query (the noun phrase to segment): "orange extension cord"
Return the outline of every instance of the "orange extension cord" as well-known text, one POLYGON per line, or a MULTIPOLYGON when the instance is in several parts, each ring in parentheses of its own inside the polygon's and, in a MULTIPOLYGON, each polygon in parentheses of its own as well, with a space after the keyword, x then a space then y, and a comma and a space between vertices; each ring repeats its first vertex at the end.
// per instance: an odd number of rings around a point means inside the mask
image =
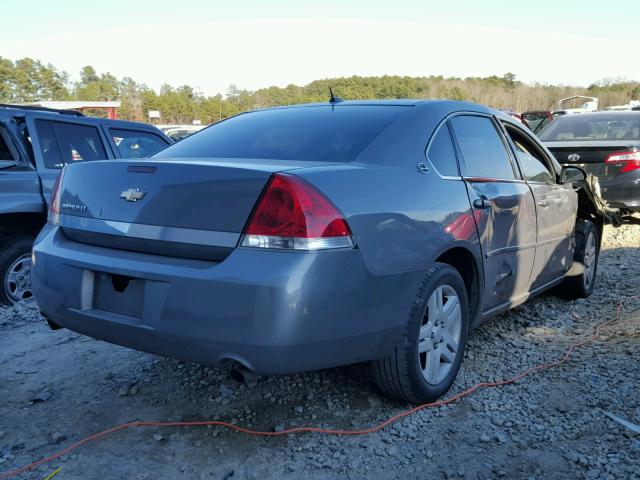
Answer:
POLYGON ((0 474, 0 480, 8 479, 56 459, 88 443, 95 441, 108 435, 132 427, 180 427, 217 426, 227 428, 247 435, 272 437, 305 432, 338 435, 364 435, 377 432, 401 419, 424 409, 447 405, 473 393, 479 389, 486 387, 498 387, 513 383, 528 375, 539 371, 557 367, 567 362, 575 349, 591 343, 599 337, 601 329, 605 328, 620 319, 621 311, 625 303, 640 299, 640 295, 624 298, 617 306, 615 317, 596 326, 592 336, 569 346, 562 357, 555 361, 535 366, 523 371, 510 379, 493 382, 482 382, 446 399, 430 403, 423 404, 399 413, 376 425, 365 429, 348 430, 330 429, 309 426, 292 428, 277 432, 253 430, 222 421, 163 422, 135 421, 122 424, 86 437, 56 453, 16 469, 0 474))

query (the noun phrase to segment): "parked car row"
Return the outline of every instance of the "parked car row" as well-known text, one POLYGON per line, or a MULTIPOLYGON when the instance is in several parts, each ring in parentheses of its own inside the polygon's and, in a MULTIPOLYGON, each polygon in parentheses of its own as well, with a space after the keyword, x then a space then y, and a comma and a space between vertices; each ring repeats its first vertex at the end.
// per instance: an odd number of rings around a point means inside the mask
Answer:
MULTIPOLYGON (((95 162, 74 161, 74 148, 83 159, 94 158, 101 139, 118 149, 108 125, 80 147, 67 147, 65 156, 48 162, 56 167, 66 162, 53 189, 48 221, 35 242, 31 260, 33 291, 49 323, 130 348, 212 365, 227 363, 262 374, 294 372, 371 361, 375 381, 386 395, 414 402, 432 401, 445 393, 454 381, 463 358, 468 336, 475 325, 550 288, 568 298, 587 297, 594 289, 603 220, 581 169, 573 165, 561 166, 541 141, 519 122, 498 111, 470 103, 447 101, 376 101, 344 102, 332 96, 331 102, 254 111, 219 122, 144 159, 95 162)), ((46 165, 42 143, 32 138, 36 161, 46 165)), ((37 130, 36 120, 26 120, 30 133, 37 130)), ((57 122, 64 115, 50 113, 47 122, 57 122)))

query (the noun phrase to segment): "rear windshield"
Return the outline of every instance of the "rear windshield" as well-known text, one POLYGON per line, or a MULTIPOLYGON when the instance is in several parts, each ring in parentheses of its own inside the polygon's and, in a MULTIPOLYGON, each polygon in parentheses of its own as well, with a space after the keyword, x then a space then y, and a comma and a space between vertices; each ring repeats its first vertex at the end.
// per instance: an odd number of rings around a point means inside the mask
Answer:
POLYGON ((640 140, 640 113, 636 115, 599 115, 580 114, 566 115, 558 118, 547 126, 538 136, 543 141, 586 141, 629 140, 640 140))
POLYGON ((371 140, 409 107, 401 106, 346 106, 321 106, 277 109, 252 112, 236 116, 205 129, 156 154, 156 158, 203 157, 216 157, 270 159, 334 162, 352 162, 371 140))

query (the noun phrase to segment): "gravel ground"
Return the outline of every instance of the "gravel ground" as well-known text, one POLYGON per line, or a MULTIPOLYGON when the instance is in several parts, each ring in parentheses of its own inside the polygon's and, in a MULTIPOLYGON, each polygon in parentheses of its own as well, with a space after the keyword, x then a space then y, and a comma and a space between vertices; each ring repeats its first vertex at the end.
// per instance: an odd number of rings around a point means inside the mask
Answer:
MULTIPOLYGON (((22 477, 43 478, 61 466, 55 479, 149 479, 180 478, 211 479, 384 478, 547 479, 551 478, 640 479, 640 435, 606 416, 605 411, 640 425, 640 302, 633 302, 624 310, 622 321, 606 329, 598 341, 576 351, 569 363, 501 388, 487 388, 448 406, 421 411, 373 435, 350 437, 302 434, 273 438, 255 438, 216 428, 138 428, 118 433, 85 446, 22 477)), ((221 419, 249 427, 271 430, 309 424, 340 428, 368 427, 410 406, 382 398, 369 380, 368 366, 362 365, 289 376, 269 377, 239 385, 225 371, 166 359, 104 343, 64 330, 50 331, 33 306, 0 310, 0 473, 59 450, 87 435, 130 420, 196 420, 221 419)), ((594 325, 612 316, 619 300, 640 293, 640 222, 606 229, 596 290, 590 299, 570 303, 546 294, 476 329, 469 342, 466 358, 451 395, 481 381, 507 378, 528 367, 558 358, 569 344, 587 336, 594 325)))

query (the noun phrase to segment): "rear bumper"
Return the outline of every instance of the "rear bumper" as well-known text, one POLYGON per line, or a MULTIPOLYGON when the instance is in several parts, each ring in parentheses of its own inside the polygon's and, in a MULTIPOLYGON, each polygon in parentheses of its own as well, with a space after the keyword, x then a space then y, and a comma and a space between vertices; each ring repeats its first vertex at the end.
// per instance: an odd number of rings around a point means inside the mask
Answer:
POLYGON ((235 249, 223 262, 217 263, 116 250, 73 242, 57 227, 47 225, 34 244, 33 288, 40 307, 56 324, 99 339, 140 350, 204 364, 217 365, 226 360, 234 360, 259 373, 288 373, 360 362, 386 356, 395 347, 407 318, 421 276, 420 272, 372 277, 365 268, 358 251, 350 249, 312 253, 235 249), (134 279, 122 293, 115 292, 111 278, 114 274, 134 279))
POLYGON ((628 173, 618 174, 614 179, 600 181, 600 184, 603 198, 614 208, 620 208, 637 211, 640 210, 640 170, 636 170, 628 173))

